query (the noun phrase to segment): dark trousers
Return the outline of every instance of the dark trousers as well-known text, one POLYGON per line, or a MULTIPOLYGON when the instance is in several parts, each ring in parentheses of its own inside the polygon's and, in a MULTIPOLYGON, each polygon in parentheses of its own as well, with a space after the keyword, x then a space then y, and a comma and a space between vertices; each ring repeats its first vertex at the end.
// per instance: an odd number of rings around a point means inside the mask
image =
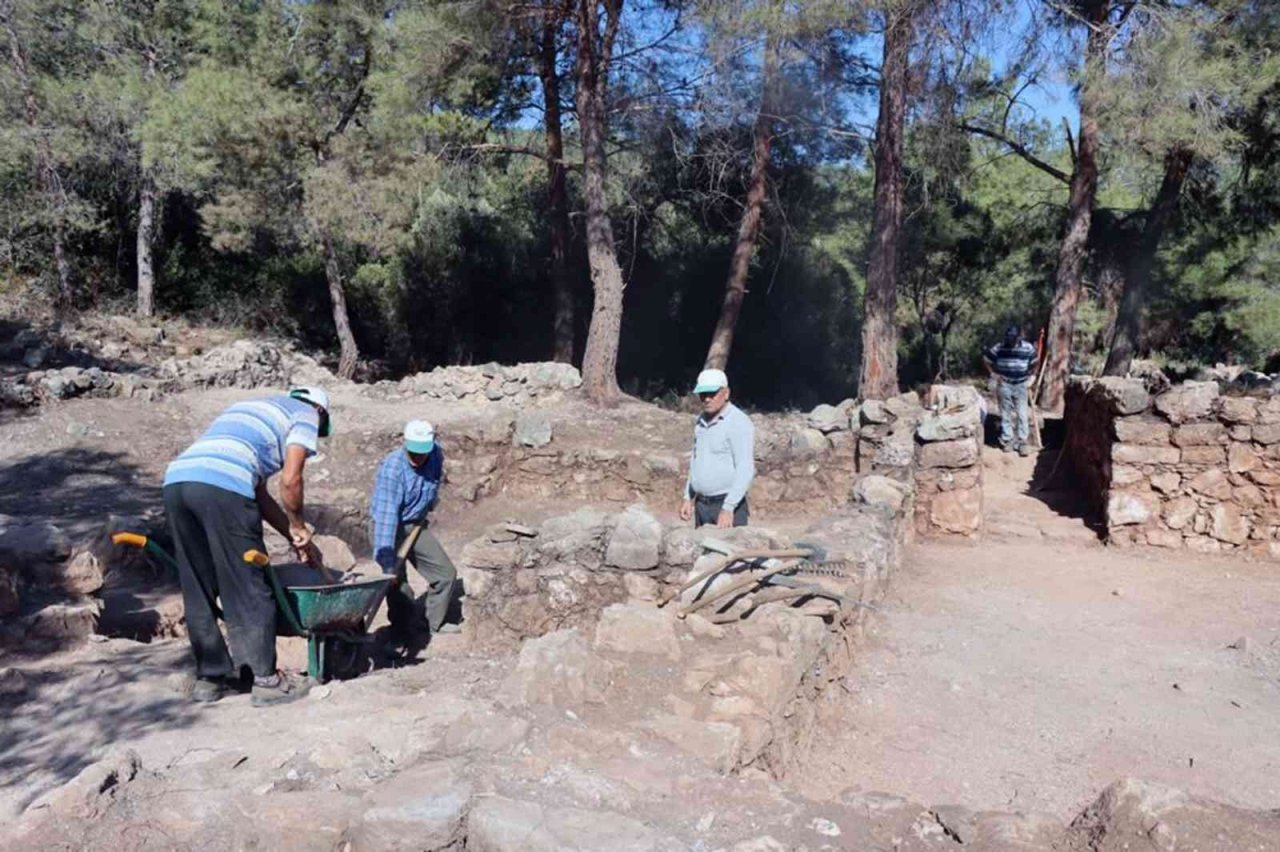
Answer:
MULTIPOLYGON (((722 508, 726 495, 711 497, 699 495, 695 495, 695 527, 700 527, 704 525, 715 525, 722 508)), ((748 500, 744 497, 735 509, 733 519, 733 527, 747 526, 749 518, 748 500)))
MULTIPOLYGON (((415 599, 408 585, 403 566, 398 566, 400 581, 387 595, 388 616, 392 630, 403 636, 424 632, 424 627, 435 633, 444 624, 454 597, 457 573, 455 567, 436 537, 427 529, 423 529, 408 556, 415 569, 428 583, 428 591, 423 597, 415 599)), ((412 528, 413 524, 404 524, 397 534, 397 550, 412 528)))
POLYGON ((176 545, 187 629, 196 660, 198 678, 231 677, 240 665, 248 666, 256 677, 268 677, 276 671, 276 603, 262 568, 244 561, 243 554, 251 548, 266 552, 262 534, 262 521, 256 501, 217 487, 200 483, 176 483, 164 487, 163 498, 170 529, 176 545), (230 652, 217 624, 216 601, 221 600, 230 652))

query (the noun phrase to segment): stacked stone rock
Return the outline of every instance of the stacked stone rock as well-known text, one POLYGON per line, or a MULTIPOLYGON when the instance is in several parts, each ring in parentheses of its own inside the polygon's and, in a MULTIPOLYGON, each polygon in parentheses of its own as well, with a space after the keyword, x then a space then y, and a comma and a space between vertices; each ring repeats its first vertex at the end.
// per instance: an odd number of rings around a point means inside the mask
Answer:
POLYGON ((915 519, 917 533, 973 536, 980 532, 983 520, 982 422, 979 395, 975 388, 964 386, 938 386, 933 392, 934 406, 923 414, 915 431, 915 519))
POLYGON ((860 408, 861 427, 858 434, 857 471, 860 478, 854 490, 854 502, 868 502, 871 492, 884 492, 881 499, 890 499, 884 479, 906 486, 898 501, 914 506, 915 530, 921 534, 974 535, 982 529, 981 418, 977 390, 958 386, 936 386, 931 393, 936 410, 924 410, 916 393, 904 394, 884 402, 868 400, 860 408))
POLYGON ((1109 541, 1119 545, 1146 545, 1211 552, 1247 551, 1260 555, 1280 555, 1280 401, 1280 397, 1221 396, 1216 382, 1186 382, 1152 398, 1137 380, 1113 379, 1076 379, 1068 390, 1068 451, 1074 467, 1103 516, 1109 541))
POLYGON ((438 367, 433 370, 406 377, 398 382, 379 382, 367 389, 370 395, 392 398, 418 395, 445 401, 509 401, 522 404, 538 401, 554 401, 566 392, 580 387, 582 382, 580 372, 571 365, 554 362, 537 362, 505 366, 494 363, 477 366, 460 366, 438 367))

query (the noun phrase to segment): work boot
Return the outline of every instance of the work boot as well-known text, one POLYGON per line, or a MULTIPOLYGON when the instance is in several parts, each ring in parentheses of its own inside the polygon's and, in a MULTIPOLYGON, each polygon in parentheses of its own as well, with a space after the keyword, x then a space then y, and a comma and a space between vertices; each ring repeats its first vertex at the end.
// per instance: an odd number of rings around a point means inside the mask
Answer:
POLYGON ((272 678, 255 678, 252 690, 252 705, 259 707, 289 703, 305 696, 309 691, 311 683, 308 679, 285 674, 278 671, 272 678))
POLYGON ((1032 455, 1032 448, 1025 444, 1024 444, 1019 447, 1018 452, 1019 456, 1024 458, 1028 457, 1032 455))
POLYGON ((218 701, 226 691, 227 687, 224 678, 198 678, 193 686, 191 697, 193 701, 201 703, 212 703, 218 701))

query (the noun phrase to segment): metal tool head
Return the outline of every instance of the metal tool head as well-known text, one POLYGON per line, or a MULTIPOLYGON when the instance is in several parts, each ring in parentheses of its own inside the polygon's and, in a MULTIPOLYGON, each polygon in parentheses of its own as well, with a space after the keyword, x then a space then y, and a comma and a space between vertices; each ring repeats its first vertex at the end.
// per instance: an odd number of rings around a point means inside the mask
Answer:
POLYGON ((817 563, 821 563, 827 561, 828 555, 827 549, 820 544, 812 542, 801 541, 797 541, 792 544, 797 549, 802 549, 809 550, 810 554, 806 561, 817 563))
POLYGON ((701 547, 705 550, 717 553, 726 556, 732 555, 733 551, 733 547, 727 543, 717 539, 711 538, 705 538, 700 543, 701 547))

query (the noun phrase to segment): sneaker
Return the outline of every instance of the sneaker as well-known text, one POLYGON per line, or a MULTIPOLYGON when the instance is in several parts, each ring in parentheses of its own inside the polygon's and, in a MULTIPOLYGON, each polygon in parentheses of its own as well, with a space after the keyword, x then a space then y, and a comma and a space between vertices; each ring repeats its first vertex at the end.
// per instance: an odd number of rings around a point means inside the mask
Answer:
POLYGON ((252 689, 252 705, 258 707, 279 705, 292 702, 305 696, 309 691, 311 684, 309 679, 288 675, 282 672, 277 672, 273 679, 274 683, 269 682, 265 683, 255 679, 252 689))
POLYGON ((463 631, 461 625, 454 623, 444 623, 432 633, 444 635, 447 634, 459 634, 463 631))
POLYGON ((201 703, 212 703, 218 701, 226 692, 226 684, 224 678, 198 678, 193 686, 191 697, 193 701, 201 703))
POLYGON ((1021 445, 1018 450, 1019 457, 1028 457, 1032 455, 1032 448, 1026 445, 1021 445))

